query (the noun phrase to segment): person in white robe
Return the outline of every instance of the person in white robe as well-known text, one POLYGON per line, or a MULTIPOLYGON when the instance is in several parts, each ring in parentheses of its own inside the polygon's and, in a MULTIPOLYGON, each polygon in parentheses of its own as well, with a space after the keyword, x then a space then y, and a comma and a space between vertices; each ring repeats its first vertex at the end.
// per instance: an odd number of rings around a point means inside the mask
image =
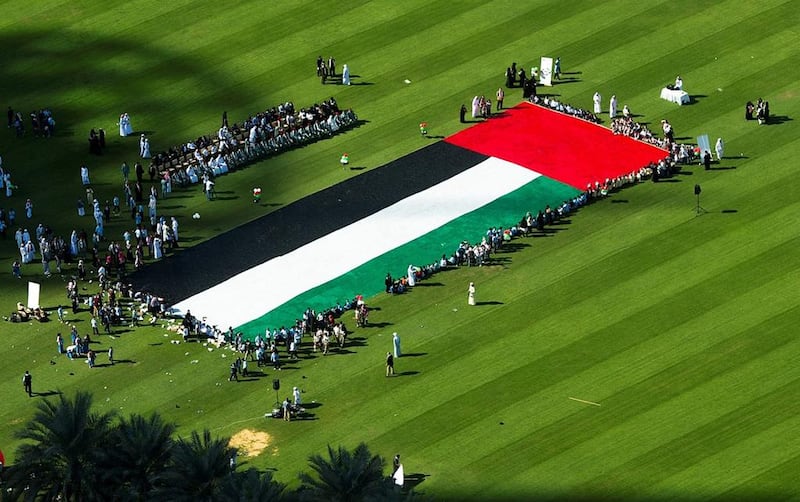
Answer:
POLYGON ((179 225, 177 220, 175 217, 171 217, 171 225, 173 233, 173 237, 175 242, 179 242, 179 225))
POLYGON ((394 331, 392 340, 393 344, 394 357, 397 358, 401 357, 402 353, 401 351, 400 338, 396 331, 395 333, 394 331))
POLYGON ((471 109, 472 119, 477 118, 480 112, 480 101, 478 96, 477 95, 473 98, 472 105, 472 111, 471 109))
MULTIPOLYGON (((302 404, 301 393, 297 386, 293 387, 293 398, 294 404, 295 406, 299 406, 302 404)), ((346 69, 346 64, 345 67, 346 69)))
POLYGON ((599 114, 602 112, 601 103, 602 98, 599 92, 595 92, 593 96, 594 110, 594 114, 599 114))
POLYGON ((612 95, 609 105, 609 117, 613 119, 616 115, 617 111, 617 100, 615 95, 612 95))
POLYGON ((145 136, 144 134, 141 134, 139 140, 139 156, 142 157, 144 156, 144 152, 145 136))
POLYGON ((118 124, 119 128, 119 134, 122 138, 123 137, 127 136, 127 128, 125 122, 125 115, 124 113, 120 115, 120 116, 118 124))
POLYGON ((471 282, 468 289, 468 305, 472 305, 472 306, 476 305, 475 301, 475 297, 476 289, 473 282, 471 282))
POLYGON ((631 116, 631 113, 629 108, 627 104, 626 103, 623 107, 622 113, 623 117, 628 118, 631 116))
POLYGON ((724 153, 724 146, 723 141, 721 137, 719 137, 716 142, 715 146, 715 150, 717 155, 718 160, 721 161, 723 157, 724 153))
POLYGON ((134 131, 131 122, 130 117, 128 113, 124 113, 125 121, 125 136, 132 135, 134 131))
POLYGON ((90 185, 89 172, 88 167, 84 165, 82 165, 80 169, 80 174, 82 183, 84 186, 89 185, 90 185))
POLYGON ((25 249, 26 253, 25 255, 27 260, 25 263, 32 263, 35 259, 36 247, 32 240, 28 240, 25 245, 25 249))
POLYGON ((416 276, 415 278, 416 267, 414 267, 412 263, 408 268, 407 271, 408 285, 409 287, 413 287, 415 286, 416 276))
POLYGON ((70 252, 73 257, 77 256, 79 252, 78 243, 78 239, 76 230, 73 230, 70 237, 70 252))
POLYGON ((13 194, 13 192, 14 186, 11 181, 11 174, 7 172, 4 175, 4 183, 6 191, 6 196, 10 198, 13 194))
POLYGON ((351 80, 349 66, 346 64, 343 65, 342 79, 342 83, 345 85, 351 85, 351 80))
POLYGON ((142 157, 146 159, 147 159, 151 158, 150 147, 149 139, 145 137, 143 146, 142 157))
POLYGON ((675 80, 674 88, 677 90, 682 90, 683 84, 683 82, 680 76, 677 76, 675 80))
POLYGON ((162 246, 162 242, 160 237, 155 237, 153 240, 153 255, 154 259, 161 259, 163 255, 162 246))

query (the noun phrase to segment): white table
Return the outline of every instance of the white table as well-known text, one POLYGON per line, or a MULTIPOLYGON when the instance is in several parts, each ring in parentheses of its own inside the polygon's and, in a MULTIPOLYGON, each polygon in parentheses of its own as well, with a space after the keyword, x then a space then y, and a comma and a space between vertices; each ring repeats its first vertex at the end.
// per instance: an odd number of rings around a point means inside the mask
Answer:
POLYGON ((688 93, 682 90, 671 90, 665 87, 661 91, 660 98, 668 101, 676 103, 680 105, 686 104, 690 102, 690 97, 688 93))

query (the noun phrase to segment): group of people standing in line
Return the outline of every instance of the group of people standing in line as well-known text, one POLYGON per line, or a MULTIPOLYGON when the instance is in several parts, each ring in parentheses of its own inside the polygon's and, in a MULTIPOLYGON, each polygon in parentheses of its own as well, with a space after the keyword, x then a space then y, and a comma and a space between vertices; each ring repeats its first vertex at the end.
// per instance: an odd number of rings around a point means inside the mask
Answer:
MULTIPOLYGON (((332 56, 327 59, 327 61, 320 55, 316 61, 316 71, 317 77, 320 77, 322 84, 326 84, 329 79, 333 79, 337 76, 336 71, 336 59, 332 56)), ((344 64, 342 68, 341 81, 342 85, 351 85, 351 77, 349 68, 347 64, 344 64)))

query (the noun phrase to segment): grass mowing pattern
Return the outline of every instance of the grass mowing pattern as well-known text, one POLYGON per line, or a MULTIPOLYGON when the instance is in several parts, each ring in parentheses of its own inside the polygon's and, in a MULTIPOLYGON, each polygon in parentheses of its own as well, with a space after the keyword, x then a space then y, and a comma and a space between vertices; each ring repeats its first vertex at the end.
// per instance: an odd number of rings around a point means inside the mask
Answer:
MULTIPOLYGON (((386 457, 402 452, 407 471, 430 474, 420 487, 439 498, 458 493, 508 498, 522 493, 606 497, 789 498, 797 493, 798 344, 792 336, 800 316, 796 304, 798 278, 796 178, 798 97, 797 6, 793 1, 540 2, 511 5, 503 2, 303 3, 269 5, 136 1, 117 6, 47 0, 29 5, 6 1, 0 36, 2 42, 0 92, 18 110, 52 106, 61 133, 48 142, 6 135, 0 143, 4 164, 21 188, 4 207, 34 198, 36 218, 64 233, 81 224, 72 208, 81 191, 77 168, 86 160, 102 198, 110 198, 119 184, 119 162, 133 159, 137 144, 113 135, 118 113, 131 112, 135 128, 149 130, 154 151, 215 129, 225 108, 232 120, 289 98, 300 104, 332 95, 369 122, 342 136, 280 156, 220 180, 218 188, 236 199, 210 207, 197 189, 179 193, 164 205, 182 218, 182 231, 193 243, 275 209, 251 206, 249 188, 261 184, 266 202, 285 204, 350 176, 337 165, 340 153, 348 150, 353 166, 372 168, 423 146, 416 124, 427 120, 430 134, 446 136, 458 130, 457 110, 477 93, 493 96, 507 64, 537 65, 538 55, 559 56, 575 81, 552 87, 563 101, 589 108, 593 91, 614 95, 652 125, 669 118, 679 136, 723 136, 729 170, 688 170, 673 183, 641 185, 583 211, 552 238, 528 240, 506 267, 452 272, 441 276, 442 287, 419 288, 411 295, 373 300, 388 328, 356 333, 365 343, 352 354, 307 360, 280 375, 285 387, 300 384, 318 404, 316 421, 284 424, 260 419, 274 398, 267 379, 221 386, 227 367, 217 351, 167 344, 161 328, 142 329, 112 341, 119 358, 137 362, 89 371, 81 362, 47 364, 54 352, 55 325, 3 325, 0 446, 13 463, 12 431, 31 415, 30 401, 20 390, 19 376, 31 368, 35 390, 93 390, 101 406, 128 412, 159 410, 186 430, 208 427, 227 435, 247 425, 270 431, 275 443, 254 465, 278 467, 277 479, 291 481, 310 455, 328 444, 364 442, 386 457), (318 53, 349 64, 359 86, 320 86, 311 66, 318 53), (425 354, 398 360, 398 373, 419 372, 386 380, 381 366, 391 330, 402 334, 405 353, 425 354), (658 89, 680 73, 697 104, 682 108, 658 99, 658 89), (744 102, 761 96, 769 100, 777 125, 762 127, 743 121, 744 102), (109 133, 109 146, 103 159, 88 159, 84 134, 98 125, 109 133), (504 303, 466 310, 464 284, 475 280, 480 299, 504 303), (711 212, 695 218, 693 184, 703 185, 702 204, 711 212), (568 395, 600 403, 599 409, 568 400, 568 395), (198 223, 186 218, 197 210, 204 216, 198 223)), ((0 300, 9 310, 26 289, 9 275, 16 249, 4 242, 0 300)), ((50 306, 63 300, 63 283, 55 277, 44 283, 43 301, 50 306)), ((110 224, 109 233, 120 236, 128 220, 110 224)), ((31 264, 23 273, 35 277, 41 268, 31 264)), ((78 325, 84 333, 89 320, 82 313, 78 325)))

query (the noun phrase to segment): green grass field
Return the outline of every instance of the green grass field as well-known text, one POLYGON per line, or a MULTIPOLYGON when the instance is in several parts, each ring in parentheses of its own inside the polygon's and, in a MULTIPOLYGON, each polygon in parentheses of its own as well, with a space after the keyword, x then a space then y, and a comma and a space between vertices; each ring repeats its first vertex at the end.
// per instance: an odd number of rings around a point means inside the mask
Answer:
MULTIPOLYGON (((639 185, 580 211, 551 238, 526 238, 503 265, 443 273, 406 296, 369 299, 379 309, 369 320, 390 324, 356 332, 368 342, 351 353, 305 360, 278 375, 285 389, 300 385, 318 420, 291 423, 261 418, 275 400, 270 377, 229 385, 226 360, 198 344, 173 346, 161 327, 143 328, 100 343, 131 363, 89 370, 85 364, 54 358, 57 324, 0 324, 0 448, 13 463, 16 431, 33 413, 33 401, 23 394, 19 378, 27 368, 33 373, 35 392, 91 390, 99 407, 124 413, 157 411, 179 424, 181 432, 205 428, 227 436, 245 428, 268 432, 272 444, 249 464, 277 468, 276 479, 294 484, 308 457, 328 444, 353 446, 362 440, 386 458, 401 452, 407 472, 428 475, 418 489, 436 498, 590 497, 595 498, 797 499, 800 492, 800 376, 798 339, 800 259, 797 217, 800 206, 794 168, 800 148, 796 117, 800 117, 800 5, 795 1, 486 1, 212 2, 135 0, 125 3, 9 0, 0 7, 0 95, 23 114, 44 106, 54 110, 59 134, 48 140, 0 133, 0 156, 20 189, 0 206, 15 207, 21 222, 25 197, 36 205, 30 228, 42 221, 64 235, 83 224, 73 209, 82 192, 78 168, 85 162, 102 199, 121 193, 119 164, 137 158, 138 139, 117 136, 118 114, 130 112, 135 130, 149 130, 154 151, 215 130, 224 109, 234 121, 288 99, 302 106, 334 95, 341 106, 352 107, 366 123, 337 137, 278 156, 218 180, 217 188, 238 198, 210 207, 196 186, 167 200, 165 208, 181 218, 181 233, 193 244, 277 208, 252 205, 248 193, 256 183, 264 188, 264 201, 282 205, 356 174, 338 167, 340 152, 349 151, 352 165, 370 169, 424 146, 416 125, 427 120, 430 134, 446 136, 459 130, 458 109, 476 94, 493 95, 512 60, 528 69, 542 56, 558 56, 577 80, 551 88, 563 101, 589 109, 593 92, 616 96, 656 130, 660 119, 667 118, 686 142, 703 133, 726 140, 726 156, 719 170, 686 169, 669 183, 639 185), (313 70, 317 55, 333 56, 358 76, 351 87, 321 85, 313 70), (682 107, 658 99, 659 89, 680 74, 696 103, 682 107), (765 127, 743 120, 745 101, 767 98, 776 123, 765 127), (393 330, 402 335, 404 356, 395 365, 401 377, 385 379, 383 363, 393 330), (106 129, 109 143, 103 158, 89 157, 86 139, 92 126, 106 129), (480 300, 497 304, 466 308, 466 286, 474 280, 480 300), (704 214, 695 216, 694 184, 701 184, 704 214)), ((11 263, 18 255, 11 237, 0 244, 0 305, 9 312, 26 297, 26 284, 11 277, 11 263)), ((40 264, 25 267, 23 276, 43 283, 43 306, 64 302, 64 279, 42 277, 40 264)), ((118 239, 131 220, 119 218, 106 231, 118 239)), ((75 319, 82 334, 89 330, 85 312, 75 319)), ((508 91, 507 106, 521 98, 508 91)))

